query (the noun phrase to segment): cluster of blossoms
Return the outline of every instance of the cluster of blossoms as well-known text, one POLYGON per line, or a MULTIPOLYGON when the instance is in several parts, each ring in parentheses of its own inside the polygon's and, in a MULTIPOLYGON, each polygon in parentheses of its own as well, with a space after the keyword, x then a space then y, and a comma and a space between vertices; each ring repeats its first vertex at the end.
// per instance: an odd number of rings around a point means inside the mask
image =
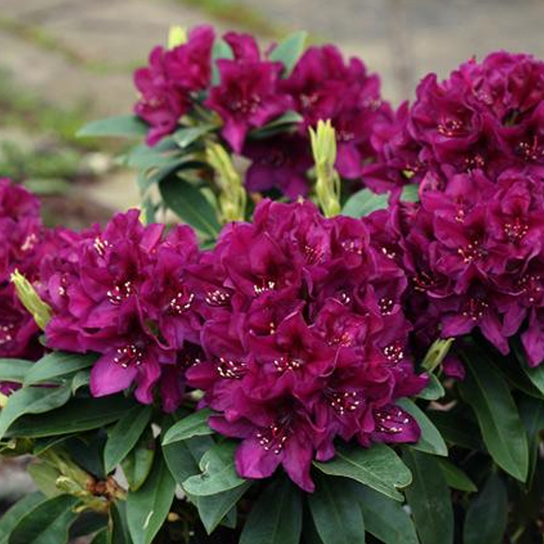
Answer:
POLYGON ((405 104, 399 109, 395 123, 378 127, 372 139, 381 159, 367 168, 367 172, 389 182, 396 182, 406 176, 420 183, 420 205, 402 205, 389 215, 383 213, 377 222, 386 233, 381 235, 401 242, 397 249, 403 266, 412 280, 413 290, 410 300, 420 338, 436 338, 438 324, 443 336, 464 336, 477 327, 503 355, 509 352, 509 338, 520 332, 529 364, 536 366, 544 360, 543 268, 544 202, 543 168, 544 160, 544 64, 530 56, 500 52, 489 55, 481 64, 473 60, 462 65, 444 82, 438 83, 435 75, 429 75, 419 84, 416 102, 410 107, 405 104))
POLYGON ((529 364, 535 366, 544 361, 544 183, 538 175, 521 174, 515 170, 504 172, 493 183, 481 172, 454 175, 444 190, 430 189, 421 192, 421 203, 417 205, 402 205, 390 215, 385 227, 390 235, 400 241, 403 266, 414 284, 410 300, 416 328, 421 336, 431 341, 436 337, 439 323, 443 337, 467 336, 476 326, 503 355, 509 352, 509 338, 520 332, 529 364))
POLYGON ((180 225, 165 236, 163 225, 143 225, 136 210, 116 215, 104 229, 95 227, 78 234, 68 231, 60 231, 58 249, 42 260, 39 285, 40 294, 52 308, 52 318, 46 329, 48 348, 100 355, 91 371, 91 392, 96 397, 134 388, 136 399, 145 404, 160 399, 166 412, 179 408, 186 383, 205 392, 203 403, 217 412, 210 424, 221 434, 244 439, 237 453, 237 467, 242 477, 259 478, 270 476, 281 463, 293 480, 306 490, 314 489, 309 473, 312 459, 327 460, 334 456, 333 439, 356 440, 365 447, 374 442, 410 442, 418 440, 420 431, 414 419, 394 403, 398 398, 417 394, 426 384, 426 377, 417 375, 405 351, 411 326, 405 317, 400 303, 408 282, 403 272, 381 246, 373 245, 364 221, 343 217, 326 220, 312 203, 284 204, 265 201, 257 207, 253 223, 232 223, 225 227, 214 250, 199 251, 193 231, 180 225))
POLYGON ((197 27, 190 32, 187 42, 168 50, 158 46, 151 52, 149 66, 135 71, 135 83, 141 95, 134 112, 149 125, 148 142, 151 146, 178 128, 183 117, 191 114, 196 104, 216 113, 222 122, 221 135, 232 151, 248 158, 251 162, 246 178, 246 185, 250 191, 267 191, 275 187, 293 199, 308 192, 307 170, 312 166, 308 127, 315 127, 319 120, 331 119, 338 136, 337 170, 346 179, 360 179, 365 163, 374 153, 370 140, 374 125, 393 122, 392 109, 380 98, 380 83, 377 75, 368 73, 363 63, 355 57, 346 64, 337 48, 331 45, 310 48, 301 56, 290 75, 281 62, 270 60, 271 48, 267 54, 261 53, 255 39, 249 35, 230 32, 223 36, 222 41, 230 51, 230 57, 212 61, 214 44, 217 39, 211 27, 197 27), (289 130, 252 138, 250 131, 261 128, 291 110, 299 113, 302 120, 289 130), (212 81, 212 68, 218 71, 218 81, 212 81))
POLYGON ((264 201, 257 209, 252 223, 235 223, 225 228, 215 248, 203 254, 199 264, 192 268, 196 283, 196 297, 205 313, 201 339, 204 358, 187 371, 189 384, 205 391, 204 403, 218 413, 210 419, 211 427, 222 434, 244 440, 236 453, 236 468, 243 477, 262 478, 270 476, 280 464, 295 482, 308 492, 314 489, 309 469, 313 458, 324 461, 334 457, 334 440, 336 436, 368 446, 373 442, 416 442, 420 432, 414 419, 394 403, 397 398, 417 394, 426 384, 426 377, 415 375, 412 363, 406 354, 406 344, 411 327, 402 310, 401 299, 407 285, 405 275, 383 248, 372 243, 364 221, 340 216, 326 220, 311 203, 285 204, 264 201))
POLYGON ((544 63, 529 55, 498 52, 489 55, 480 63, 473 59, 463 64, 444 81, 439 83, 435 74, 427 75, 418 86, 416 101, 410 106, 404 102, 397 111, 393 122, 376 124, 371 138, 378 160, 366 166, 363 175, 369 184, 402 184, 409 180, 444 187, 454 174, 480 171, 493 180, 506 170, 541 174, 544 163, 544 63))
POLYGON ((100 355, 91 372, 91 391, 94 396, 103 396, 124 390, 135 384, 135 397, 143 403, 153 403, 156 387, 160 387, 160 396, 164 409, 169 412, 176 410, 182 401, 184 389, 184 373, 194 346, 190 343, 198 341, 199 320, 193 309, 194 295, 185 277, 186 267, 197 260, 199 252, 196 237, 189 227, 179 226, 164 236, 164 225, 142 225, 137 209, 116 215, 102 231, 98 226, 79 234, 64 232, 63 248, 43 260, 41 271, 41 295, 53 309, 53 316, 46 329, 48 347, 76 352, 93 352, 100 355))
MULTIPOLYGON (((13 272, 17 269, 32 281, 38 277, 40 259, 50 250, 54 241, 50 233, 43 228, 40 217, 40 206, 38 200, 23 188, 14 184, 9 179, 0 179, 0 231, 2 239, 0 245, 0 358, 16 358, 35 359, 42 353, 37 340, 38 329, 32 317, 20 303, 10 279, 13 272)), ((10 392, 14 384, 0 382, 0 393, 10 392)))

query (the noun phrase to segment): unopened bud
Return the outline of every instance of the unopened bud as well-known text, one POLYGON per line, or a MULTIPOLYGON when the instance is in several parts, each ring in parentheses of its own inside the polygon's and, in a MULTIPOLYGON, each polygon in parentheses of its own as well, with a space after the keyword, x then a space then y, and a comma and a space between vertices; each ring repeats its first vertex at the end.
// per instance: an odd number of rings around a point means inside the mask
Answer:
POLYGON ((206 152, 206 158, 215 173, 215 181, 220 191, 219 200, 220 213, 222 222, 227 223, 233 221, 240 221, 244 220, 247 200, 247 194, 243 185, 241 177, 235 168, 231 158, 227 152, 221 145, 211 142, 207 145, 206 152))
POLYGON ((187 35, 186 31, 183 27, 179 26, 172 26, 169 31, 168 42, 168 48, 173 49, 178 46, 184 44, 187 40, 187 35))
POLYGON ((422 363, 423 368, 432 373, 443 361, 447 355, 454 340, 454 338, 449 338, 447 339, 438 339, 431 345, 426 354, 422 363))
POLYGON ((315 165, 317 179, 316 186, 316 193, 318 202, 326 217, 330 217, 340 213, 340 194, 341 188, 340 177, 334 167, 337 155, 336 138, 335 131, 331 124, 330 120, 325 121, 319 120, 316 130, 309 128, 312 149, 315 165))
POLYGON ((21 302, 26 309, 33 317, 36 323, 40 329, 44 330, 51 319, 51 307, 43 301, 38 294, 33 286, 17 269, 11 276, 11 280, 15 287, 18 296, 21 302))

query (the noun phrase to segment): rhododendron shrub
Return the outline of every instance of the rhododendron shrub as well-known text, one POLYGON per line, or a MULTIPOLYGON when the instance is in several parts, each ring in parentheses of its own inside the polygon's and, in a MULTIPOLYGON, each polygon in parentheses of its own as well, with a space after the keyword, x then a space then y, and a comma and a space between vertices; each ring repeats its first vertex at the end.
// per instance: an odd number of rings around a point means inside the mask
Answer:
POLYGON ((463 64, 443 82, 429 74, 418 87, 415 100, 394 110, 380 97, 380 81, 359 59, 346 60, 334 45, 305 47, 302 32, 263 49, 251 35, 230 32, 220 37, 211 27, 196 27, 187 33, 173 28, 167 47, 157 46, 133 78, 139 93, 133 115, 90 123, 81 134, 135 136, 146 140, 126 153, 126 164, 137 168, 143 207, 114 215, 108 223, 81 230, 49 229, 40 221, 38 201, 22 187, 0 179, 0 455, 33 457, 28 469, 38 489, 0 519, 0 542, 65 542, 81 536, 91 542, 291 544, 481 544, 532 544, 542 541, 544 393, 544 251, 544 202, 540 128, 543 63, 530 56, 500 52, 463 64), (182 222, 175 222, 165 209, 174 210, 182 222))

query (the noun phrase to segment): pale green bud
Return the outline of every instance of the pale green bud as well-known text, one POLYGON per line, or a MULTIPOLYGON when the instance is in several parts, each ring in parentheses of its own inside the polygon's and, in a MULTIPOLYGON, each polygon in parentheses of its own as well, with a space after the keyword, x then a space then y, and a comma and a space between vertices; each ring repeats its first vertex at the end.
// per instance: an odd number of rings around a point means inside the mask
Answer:
POLYGON ((220 191, 219 200, 219 205, 221 220, 225 223, 244 220, 247 200, 247 194, 243 186, 241 177, 234 167, 231 157, 223 147, 216 143, 208 142, 206 150, 206 157, 207 161, 214 171, 215 175, 215 181, 220 191))
POLYGON ((15 287, 18 296, 21 302, 26 309, 33 317, 36 323, 40 329, 45 330, 46 327, 51 318, 51 308, 41 299, 31 283, 17 270, 11 275, 11 280, 15 287))
POLYGON ((325 121, 319 120, 316 130, 309 128, 313 156, 315 165, 317 179, 316 184, 316 194, 318 203, 326 217, 330 217, 340 213, 340 178, 334 167, 336 161, 337 153, 336 136, 330 120, 325 121))
POLYGON ((173 49, 178 46, 184 44, 187 40, 187 32, 183 27, 179 26, 172 26, 169 31, 168 40, 168 48, 173 49))
POLYGON ((431 345, 426 354, 422 363, 422 365, 428 372, 432 372, 443 362, 449 351, 451 346, 454 342, 454 338, 449 338, 447 339, 438 339, 431 345))

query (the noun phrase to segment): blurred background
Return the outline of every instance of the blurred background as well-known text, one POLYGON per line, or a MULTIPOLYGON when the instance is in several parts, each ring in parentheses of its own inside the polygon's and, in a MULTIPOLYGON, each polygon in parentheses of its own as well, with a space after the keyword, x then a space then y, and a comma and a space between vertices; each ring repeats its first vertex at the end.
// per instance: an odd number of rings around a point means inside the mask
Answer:
MULTIPOLYGON (((384 96, 394 102, 413 97, 416 84, 422 76, 433 71, 444 77, 461 62, 475 55, 479 57, 498 49, 532 53, 544 59, 544 0, 259 0, 0 0, 0 177, 7 176, 23 182, 43 196, 45 218, 48 223, 82 227, 96 220, 105 221, 113 212, 138 204, 138 194, 133 173, 117 166, 113 157, 122 149, 119 142, 82 140, 74 136, 75 131, 88 120, 113 114, 129 114, 136 97, 132 82, 132 70, 146 62, 147 55, 155 44, 165 43, 170 25, 190 26, 205 22, 214 24, 221 30, 234 29, 253 33, 265 43, 279 38, 293 30, 308 29, 313 42, 333 41, 347 54, 358 56, 382 76, 384 96)), ((27 477, 9 465, 0 466, 0 507, 28 489, 27 477)))

